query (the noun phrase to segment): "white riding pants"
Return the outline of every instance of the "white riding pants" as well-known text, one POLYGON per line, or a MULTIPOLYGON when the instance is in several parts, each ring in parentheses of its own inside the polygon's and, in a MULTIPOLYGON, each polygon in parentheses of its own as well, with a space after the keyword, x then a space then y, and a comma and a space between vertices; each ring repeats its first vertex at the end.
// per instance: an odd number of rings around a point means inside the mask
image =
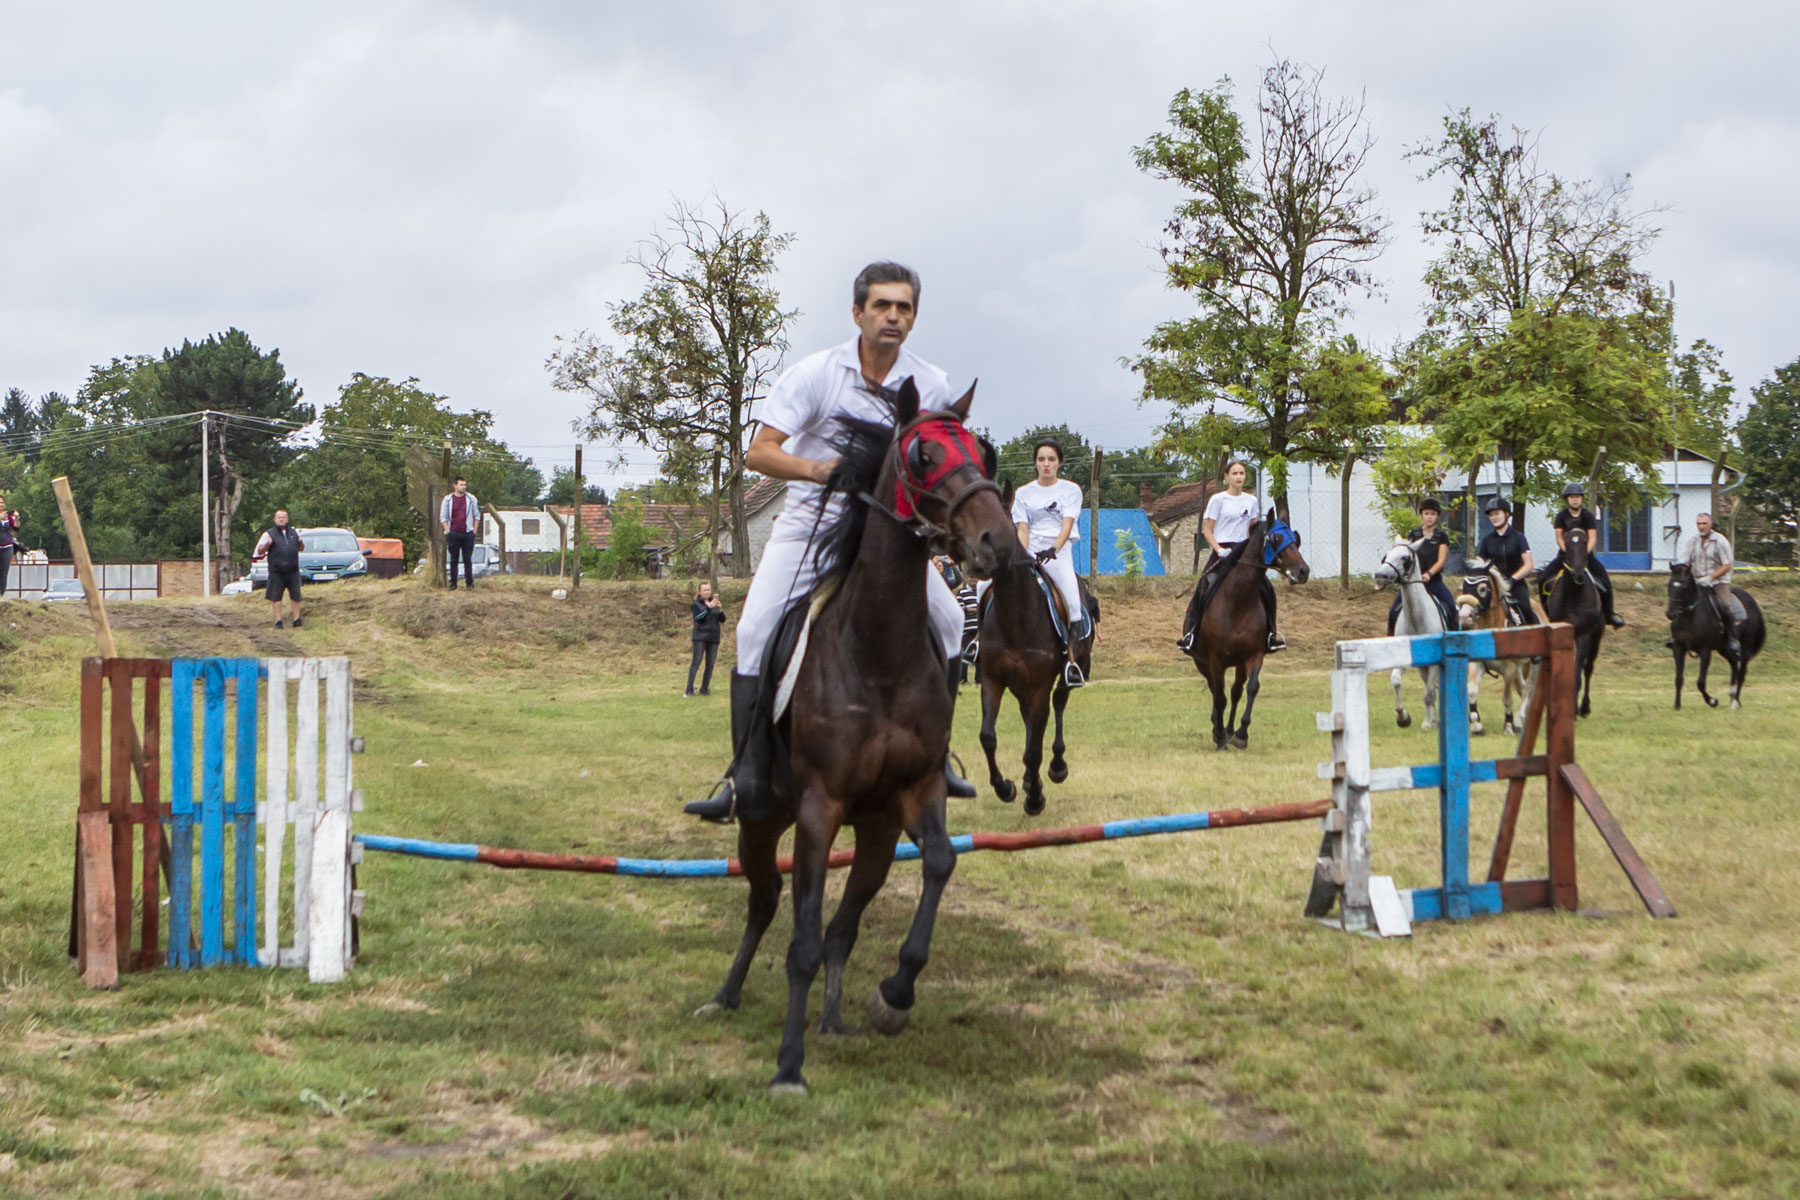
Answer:
MULTIPOLYGON (((737 675, 754 675, 760 672, 764 650, 790 600, 808 594, 820 577, 815 553, 809 554, 804 530, 799 537, 784 537, 779 524, 765 547, 736 625, 737 675)), ((964 612, 952 589, 928 561, 925 583, 931 625, 946 660, 960 655, 964 612)))

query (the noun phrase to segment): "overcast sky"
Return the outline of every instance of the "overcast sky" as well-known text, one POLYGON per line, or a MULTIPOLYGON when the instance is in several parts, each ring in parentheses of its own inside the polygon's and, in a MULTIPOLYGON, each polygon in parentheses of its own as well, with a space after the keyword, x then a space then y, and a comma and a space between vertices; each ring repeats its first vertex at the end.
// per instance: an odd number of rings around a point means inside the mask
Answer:
POLYGON ((314 403, 328 403, 353 372, 417 378, 461 407, 493 410, 498 435, 548 467, 570 461, 575 401, 550 389, 543 365, 557 334, 604 326, 607 304, 636 294, 642 279, 624 258, 679 198, 718 196, 797 235, 778 279, 785 301, 803 312, 793 331, 794 358, 850 336, 848 281, 866 260, 894 256, 921 270, 925 287, 913 347, 961 380, 981 377, 976 420, 1005 435, 1036 421, 1067 420, 1103 446, 1143 443, 1163 413, 1136 405, 1133 376, 1118 365, 1158 321, 1188 310, 1163 284, 1154 247, 1177 192, 1136 172, 1130 150, 1162 125, 1173 92, 1231 76, 1246 103, 1274 52, 1326 69, 1328 91, 1365 94, 1377 147, 1368 173, 1394 223, 1395 241, 1378 265, 1386 297, 1362 304, 1348 327, 1380 345, 1415 329, 1425 260, 1416 215, 1442 198, 1402 156, 1462 106, 1541 132, 1545 165, 1567 176, 1633 176, 1640 202, 1670 206, 1650 269, 1678 285, 1678 335, 1713 339, 1744 390, 1800 353, 1792 311, 1800 286, 1800 88, 1795 85, 1796 21, 1791 5, 1285 3, 609 3, 514 0, 510 3, 96 4, 74 2, 0 8, 0 386, 74 392, 92 364, 237 326, 281 357, 314 403))

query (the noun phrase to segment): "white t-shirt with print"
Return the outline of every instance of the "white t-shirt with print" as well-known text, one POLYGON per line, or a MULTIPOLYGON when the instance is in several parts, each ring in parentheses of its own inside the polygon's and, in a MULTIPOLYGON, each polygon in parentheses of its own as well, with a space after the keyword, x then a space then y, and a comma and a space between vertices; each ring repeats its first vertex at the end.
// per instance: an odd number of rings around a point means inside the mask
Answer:
MULTIPOLYGON (((892 425, 893 415, 887 403, 866 389, 857 352, 858 337, 848 342, 805 358, 783 373, 753 415, 761 424, 789 435, 783 446, 788 453, 811 460, 828 460, 838 453, 834 443, 841 435, 845 417, 892 425)), ((918 357, 903 345, 883 385, 895 389, 910 375, 919 391, 921 411, 947 409, 957 398, 944 371, 918 357)), ((820 516, 823 485, 809 481, 793 481, 788 483, 783 510, 775 525, 774 536, 806 538, 820 516)), ((841 496, 834 498, 833 511, 845 502, 841 496)))
POLYGON ((1255 495, 1246 491, 1235 497, 1228 492, 1218 492, 1211 497, 1205 510, 1204 517, 1214 522, 1214 538, 1221 545, 1241 542, 1247 537, 1251 526, 1259 516, 1259 503, 1255 495))
MULTIPOLYGON (((1035 551, 1052 548, 1061 532, 1063 519, 1078 520, 1083 504, 1081 487, 1070 480, 1060 479, 1046 488, 1034 480, 1016 490, 1010 516, 1015 524, 1024 524, 1028 526, 1029 549, 1035 551)), ((1079 533, 1072 529, 1070 542, 1079 540, 1079 533)))

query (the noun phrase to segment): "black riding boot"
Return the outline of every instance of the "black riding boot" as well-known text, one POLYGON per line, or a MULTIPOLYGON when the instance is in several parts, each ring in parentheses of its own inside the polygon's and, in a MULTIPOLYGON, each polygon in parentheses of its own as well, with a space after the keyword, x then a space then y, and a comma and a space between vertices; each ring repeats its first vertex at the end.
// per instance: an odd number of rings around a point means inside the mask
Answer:
MULTIPOLYGON (((953 764, 953 757, 947 753, 944 765, 944 772, 948 796, 966 799, 973 799, 978 795, 974 785, 957 773, 953 764)), ((951 702, 952 717, 954 715, 959 683, 959 660, 950 658, 947 663, 946 675, 948 691, 951 702)))
POLYGON ((1184 623, 1184 631, 1177 644, 1179 649, 1185 653, 1192 650, 1200 621, 1203 616, 1206 603, 1215 582, 1215 576, 1210 570, 1202 574, 1190 603, 1184 623))
POLYGON ((685 804, 683 812, 717 823, 727 823, 735 817, 763 820, 769 813, 769 732, 759 719, 756 709, 761 677, 740 675, 734 670, 731 675, 730 691, 733 761, 715 792, 709 798, 685 804))
POLYGON ((1261 596, 1268 623, 1268 635, 1266 649, 1269 653, 1278 652, 1287 649, 1285 639, 1278 630, 1276 624, 1276 599, 1273 585, 1264 573, 1261 590, 1261 596))
POLYGON ((1596 564, 1590 571, 1590 576, 1599 587, 1601 591, 1603 612, 1606 623, 1612 628, 1623 628, 1627 622, 1615 612, 1614 589, 1608 573, 1596 564))

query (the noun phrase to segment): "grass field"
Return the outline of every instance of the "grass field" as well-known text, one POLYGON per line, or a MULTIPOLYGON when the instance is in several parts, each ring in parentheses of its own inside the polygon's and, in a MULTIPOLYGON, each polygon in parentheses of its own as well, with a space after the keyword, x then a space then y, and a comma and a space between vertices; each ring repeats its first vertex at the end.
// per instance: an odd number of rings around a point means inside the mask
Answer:
MULTIPOLYGON (((1800 865, 1793 822, 1800 692, 1800 586, 1756 584, 1774 627, 1739 713, 1671 704, 1659 589, 1620 597, 1632 628, 1608 642, 1577 753, 1681 912, 1675 921, 1649 921, 1589 826, 1580 831, 1584 915, 1523 915, 1425 927, 1392 943, 1334 933, 1300 917, 1318 834, 1312 822, 962 859, 949 890, 911 1028, 899 1038, 809 1036, 807 1100, 766 1096, 785 1001, 786 899, 735 1015, 702 1021, 688 1015, 717 988, 742 927, 743 883, 536 874, 370 855, 362 959, 344 985, 311 987, 300 972, 238 969, 129 976, 117 993, 85 991, 64 958, 75 789, 77 661, 92 645, 83 613, 0 604, 0 1193, 4 1195, 573 1197, 694 1196, 1768 1196, 1800 1193, 1800 865)), ((722 764, 725 698, 684 700, 686 607, 675 585, 599 585, 558 604, 537 583, 512 581, 468 595, 371 582, 314 590, 303 631, 277 633, 252 599, 116 607, 125 653, 351 654, 356 671, 363 831, 555 851, 708 858, 733 852, 731 834, 678 817, 676 798, 704 791, 722 764)), ((1095 683, 1070 703, 1071 781, 1052 790, 1044 825, 1318 798, 1330 642, 1379 632, 1387 598, 1325 584, 1282 592, 1293 652, 1270 662, 1247 753, 1208 750, 1202 686, 1172 648, 1182 605, 1174 580, 1107 592, 1095 683)), ((1406 885, 1433 881, 1435 797, 1401 792, 1377 799, 1374 866, 1406 885)), ((892 963, 917 894, 917 868, 904 866, 871 909, 846 984, 851 1013, 892 963)), ((1429 761, 1428 735, 1395 729, 1383 680, 1371 698, 1377 764, 1429 761)), ((951 805, 953 832, 1032 824, 985 793, 951 805)), ((1541 804, 1522 822, 1513 875, 1543 873, 1541 804)), ((1473 858, 1484 864, 1499 791, 1478 788, 1473 858)), ((978 708, 968 692, 955 743, 974 770, 978 708)), ((1002 720, 1002 749, 1016 774, 1018 723, 1002 720)))

